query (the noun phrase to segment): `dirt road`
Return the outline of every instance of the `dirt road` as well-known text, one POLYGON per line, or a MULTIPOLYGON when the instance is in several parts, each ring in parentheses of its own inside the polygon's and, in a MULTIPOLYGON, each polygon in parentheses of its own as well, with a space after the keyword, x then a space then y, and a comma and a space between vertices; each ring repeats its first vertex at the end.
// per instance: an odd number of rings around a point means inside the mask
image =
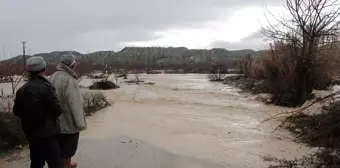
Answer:
MULTIPOLYGON (((270 133, 276 125, 275 121, 266 123, 258 127, 260 119, 283 110, 277 107, 268 106, 252 100, 250 96, 237 94, 237 90, 221 84, 208 82, 205 75, 143 75, 146 81, 155 81, 157 85, 123 85, 121 89, 104 92, 111 99, 115 101, 114 105, 101 111, 88 119, 89 129, 82 132, 78 152, 76 156, 80 168, 206 168, 218 168, 222 167, 243 168, 263 168, 269 165, 262 160, 261 156, 271 155, 283 158, 292 158, 306 153, 307 149, 296 144, 287 138, 280 137, 289 135, 285 132, 279 131, 274 134, 270 133)), ((29 163, 26 151, 9 161, 3 160, 4 163, 0 163, 0 167, 11 168, 21 168, 29 163)))

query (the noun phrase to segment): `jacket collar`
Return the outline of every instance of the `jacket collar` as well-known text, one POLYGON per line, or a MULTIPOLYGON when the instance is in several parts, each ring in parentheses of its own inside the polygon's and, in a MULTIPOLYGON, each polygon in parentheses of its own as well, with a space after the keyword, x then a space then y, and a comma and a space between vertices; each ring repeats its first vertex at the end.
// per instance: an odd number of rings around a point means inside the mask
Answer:
POLYGON ((35 79, 41 80, 45 82, 51 83, 43 76, 41 75, 30 75, 29 78, 29 80, 37 80, 35 79))
POLYGON ((78 79, 78 77, 76 73, 70 68, 66 65, 62 63, 60 63, 57 67, 57 71, 63 71, 67 73, 76 79, 78 79))

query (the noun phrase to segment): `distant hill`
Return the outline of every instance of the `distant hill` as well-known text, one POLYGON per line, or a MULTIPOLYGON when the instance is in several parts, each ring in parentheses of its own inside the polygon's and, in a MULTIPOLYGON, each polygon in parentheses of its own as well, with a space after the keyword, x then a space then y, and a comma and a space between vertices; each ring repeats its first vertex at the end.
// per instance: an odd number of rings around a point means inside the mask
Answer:
MULTIPOLYGON (((220 48, 209 49, 190 49, 183 47, 126 47, 120 51, 116 52, 112 51, 99 51, 91 53, 85 54, 80 53, 75 51, 56 51, 48 53, 39 53, 32 56, 42 56, 46 60, 48 64, 56 64, 60 62, 61 56, 70 52, 77 56, 77 61, 84 61, 99 65, 112 64, 140 64, 144 65, 159 64, 175 64, 198 63, 226 63, 231 65, 249 55, 254 56, 262 53, 264 51, 244 50, 228 50, 220 48)), ((18 62, 22 61, 22 55, 3 61, 9 63, 18 62)))
MULTIPOLYGON (((46 53, 42 53, 31 55, 26 55, 26 59, 32 56, 40 56, 44 58, 48 64, 57 64, 61 61, 61 57, 66 54, 71 53, 77 57, 75 58, 79 61, 93 62, 95 64, 104 64, 106 58, 111 56, 116 53, 113 51, 100 51, 87 54, 83 54, 75 51, 52 51, 54 52, 46 53)), ((21 55, 14 57, 3 61, 3 62, 14 63, 21 63, 23 59, 22 55, 21 55)))

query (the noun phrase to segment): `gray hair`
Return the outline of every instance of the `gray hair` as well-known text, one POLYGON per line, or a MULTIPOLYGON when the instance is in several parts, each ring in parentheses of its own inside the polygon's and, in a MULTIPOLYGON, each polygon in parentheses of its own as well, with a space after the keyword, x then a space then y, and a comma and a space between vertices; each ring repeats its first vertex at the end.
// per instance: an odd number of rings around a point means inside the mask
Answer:
POLYGON ((62 63, 70 67, 74 65, 75 64, 75 60, 76 58, 73 54, 69 53, 64 55, 63 55, 61 59, 61 63, 62 63))

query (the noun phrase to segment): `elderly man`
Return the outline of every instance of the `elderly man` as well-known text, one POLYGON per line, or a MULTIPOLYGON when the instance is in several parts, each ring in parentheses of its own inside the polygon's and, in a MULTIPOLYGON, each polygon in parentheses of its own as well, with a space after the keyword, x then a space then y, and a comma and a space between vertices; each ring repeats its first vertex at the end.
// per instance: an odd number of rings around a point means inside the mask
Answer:
POLYGON ((59 128, 58 118, 62 113, 62 108, 55 93, 55 89, 45 77, 45 73, 46 61, 41 57, 31 57, 26 61, 27 69, 29 73, 29 80, 17 91, 13 109, 14 114, 20 118, 25 135, 29 142, 31 164, 31 168, 43 168, 46 160, 49 168, 63 168, 62 160, 60 157, 60 151, 58 143, 58 136, 60 132, 60 126, 59 128))
POLYGON ((51 76, 50 80, 52 84, 56 89, 57 96, 60 101, 62 106, 64 109, 64 113, 59 117, 61 130, 61 134, 59 136, 59 143, 61 151, 61 156, 64 161, 64 167, 67 168, 75 167, 78 165, 75 163, 71 163, 71 159, 76 152, 78 144, 79 138, 79 132, 86 129, 86 122, 82 98, 80 92, 76 73, 74 72, 75 64, 75 57, 71 54, 62 56, 61 63, 57 67, 57 71, 51 76))

